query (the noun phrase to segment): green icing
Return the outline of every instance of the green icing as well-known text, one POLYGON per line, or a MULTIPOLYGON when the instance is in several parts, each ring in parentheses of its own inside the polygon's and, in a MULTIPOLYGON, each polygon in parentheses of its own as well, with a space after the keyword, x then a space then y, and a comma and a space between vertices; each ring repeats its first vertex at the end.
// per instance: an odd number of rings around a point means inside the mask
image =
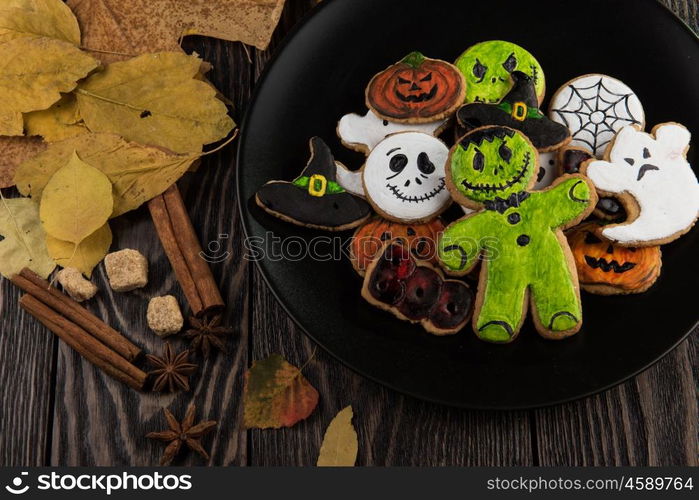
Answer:
MULTIPOLYGON (((538 108, 528 107, 526 113, 526 118, 535 119, 540 119, 544 117, 544 115, 538 108)), ((513 110, 513 104, 506 102, 500 102, 497 106, 508 114, 512 114, 513 110)))
MULTIPOLYGON (((325 194, 336 194, 345 192, 345 189, 337 183, 333 181, 328 180, 327 183, 325 194)), ((292 183, 295 186, 307 190, 309 186, 310 178, 309 176, 302 176, 295 179, 292 183)), ((317 186, 316 189, 317 189, 321 186, 317 186)))
POLYGON ((490 127, 486 129, 477 130, 465 136, 453 149, 449 166, 452 183, 462 195, 479 203, 495 197, 506 198, 511 194, 525 190, 530 184, 538 168, 537 151, 522 134, 503 127, 490 127))
POLYGON ((425 60, 425 56, 421 53, 417 51, 414 51, 403 58, 400 62, 408 65, 414 68, 419 68, 425 60))
POLYGON ((467 81, 466 103, 477 102, 498 103, 507 93, 511 86, 510 73, 516 69, 534 78, 537 95, 541 100, 545 90, 545 78, 541 65, 527 50, 513 43, 504 41, 488 41, 474 45, 468 49, 456 60, 455 64, 464 75, 467 81))
MULTIPOLYGON (((564 250, 565 240, 559 242, 558 233, 572 221, 591 209, 591 189, 582 176, 571 176, 564 181, 545 191, 523 192, 524 179, 503 192, 476 192, 458 189, 472 200, 489 203, 498 198, 521 198, 506 206, 500 205, 501 210, 482 210, 450 225, 439 240, 439 257, 445 268, 455 273, 463 273, 473 268, 480 258, 483 262, 481 281, 482 305, 475 320, 476 332, 482 339, 494 342, 506 342, 518 331, 525 317, 527 290, 538 321, 547 331, 560 332, 572 329, 581 321, 582 313, 580 301, 575 289, 574 272, 564 250)), ((511 174, 517 170, 517 165, 502 166, 497 139, 483 142, 478 148, 486 157, 484 171, 475 171, 470 167, 474 153, 470 148, 461 148, 460 159, 452 162, 454 181, 458 176, 470 182, 480 182, 484 175, 492 177, 487 168, 505 170, 511 174)), ((511 163, 516 164, 514 157, 523 158, 526 147, 512 155, 511 163)), ((522 134, 516 134, 498 142, 516 146, 511 140, 522 134)), ((536 154, 531 160, 536 163, 536 154)))

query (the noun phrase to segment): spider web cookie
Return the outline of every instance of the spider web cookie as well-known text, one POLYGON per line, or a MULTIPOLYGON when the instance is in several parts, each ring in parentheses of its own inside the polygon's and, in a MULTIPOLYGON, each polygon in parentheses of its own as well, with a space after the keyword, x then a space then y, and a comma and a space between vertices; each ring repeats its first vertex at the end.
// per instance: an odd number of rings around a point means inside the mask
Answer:
POLYGON ((604 154, 606 147, 620 129, 625 126, 636 125, 642 129, 645 125, 645 114, 640 101, 634 92, 624 83, 607 75, 591 74, 575 78, 561 87, 552 98, 549 114, 550 119, 564 125, 570 129, 573 138, 572 145, 586 148, 598 157, 604 154))

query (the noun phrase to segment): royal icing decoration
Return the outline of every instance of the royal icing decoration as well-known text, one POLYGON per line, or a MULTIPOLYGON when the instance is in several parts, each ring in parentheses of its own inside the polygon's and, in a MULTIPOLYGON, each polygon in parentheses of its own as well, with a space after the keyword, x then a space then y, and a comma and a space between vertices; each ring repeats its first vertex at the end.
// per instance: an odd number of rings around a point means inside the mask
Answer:
POLYGON ((691 136, 689 131, 682 124, 666 123, 655 127, 650 135, 640 131, 631 126, 624 127, 615 138, 605 156, 606 161, 593 161, 583 168, 586 174, 600 191, 606 194, 615 194, 623 200, 627 197, 634 199, 630 209, 632 219, 620 224, 606 226, 602 231, 603 236, 622 245, 650 245, 666 243, 675 239, 689 230, 696 220, 699 212, 699 183, 686 158, 691 136))
POLYGON ((466 89, 466 81, 456 67, 444 61, 427 58, 418 52, 413 52, 400 61, 374 76, 366 88, 366 105, 380 117, 390 121, 414 123, 427 123, 443 119, 451 115, 464 100, 466 89))
POLYGON ((582 76, 570 81, 560 88, 553 97, 550 105, 549 118, 569 128, 573 136, 572 145, 584 147, 593 152, 595 156, 601 157, 610 141, 623 126, 636 125, 643 129, 645 122, 644 109, 635 93, 624 83, 607 75, 592 74, 582 76))
POLYGON ((420 324, 428 331, 437 335, 454 334, 466 325, 472 312, 474 299, 473 291, 464 283, 456 280, 445 280, 438 270, 422 262, 418 262, 408 248, 399 239, 386 243, 381 253, 368 267, 362 290, 362 296, 371 303, 394 314, 398 318, 420 324))
POLYGON ((438 245, 439 257, 445 270, 459 275, 468 273, 479 261, 483 259, 473 323, 475 331, 480 338, 493 342, 508 342, 515 338, 526 316, 527 306, 531 302, 536 328, 543 336, 560 339, 578 331, 583 319, 574 265, 568 259, 569 252, 562 230, 575 224, 591 212, 595 201, 594 189, 582 175, 562 176, 548 189, 541 191, 528 191, 535 181, 538 168, 536 149, 524 135, 515 130, 504 127, 485 127, 468 133, 452 149, 447 169, 448 187, 457 200, 467 203, 479 210, 448 226, 438 245))
POLYGON ((467 131, 480 127, 492 125, 504 126, 518 130, 525 134, 539 151, 549 151, 557 149, 570 141, 570 131, 564 126, 549 119, 540 111, 534 85, 533 79, 521 71, 514 71, 511 75, 514 85, 504 98, 497 104, 482 103, 478 102, 466 104, 458 110, 457 117, 459 124, 467 131))
POLYGON ((661 265, 661 251, 659 246, 639 247, 622 247, 600 238, 597 233, 599 228, 597 224, 592 223, 582 225, 576 228, 567 236, 576 265, 581 286, 586 290, 592 293, 610 294, 621 293, 637 293, 647 290, 657 279, 660 273, 661 265))
POLYGON ((483 103, 497 104, 507 93, 511 86, 510 74, 517 70, 523 72, 534 80, 537 98, 540 103, 543 99, 545 90, 545 80, 543 71, 537 60, 527 51, 514 43, 496 40, 479 43, 467 49, 454 63, 467 79, 466 103, 478 102, 483 103))
POLYGON ((415 131, 437 136, 444 125, 446 120, 427 123, 395 123, 379 117, 370 110, 364 116, 353 113, 344 115, 340 120, 337 127, 337 133, 343 144, 351 149, 368 152, 387 136, 394 133, 409 131, 415 131))
POLYGON ((557 163, 557 153, 554 152, 539 153, 539 168, 537 176, 537 180, 534 186, 535 191, 550 186, 559 175, 557 163))
POLYGON ((350 172, 342 167, 338 168, 338 177, 342 186, 354 191, 358 186, 360 177, 362 186, 361 193, 367 198, 378 213, 391 220, 402 222, 427 221, 439 215, 452 202, 445 184, 445 165, 449 151, 446 145, 438 139, 429 135, 417 132, 403 132, 389 136, 379 143, 369 155, 363 168, 355 172, 350 172))
POLYGON ((294 224, 333 231, 349 229, 358 226, 370 216, 371 208, 365 200, 348 192, 337 182, 336 175, 337 165, 328 146, 318 136, 310 140, 311 158, 301 174, 293 182, 279 181, 271 181, 260 188, 256 195, 256 203, 270 214, 294 224))

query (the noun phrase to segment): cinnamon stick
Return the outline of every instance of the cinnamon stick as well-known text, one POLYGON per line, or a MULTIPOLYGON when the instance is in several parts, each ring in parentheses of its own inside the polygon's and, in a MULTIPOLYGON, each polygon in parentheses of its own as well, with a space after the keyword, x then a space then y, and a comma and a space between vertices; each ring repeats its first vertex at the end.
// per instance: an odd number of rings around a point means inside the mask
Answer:
POLYGON ((224 308, 224 302, 207 261, 202 256, 202 249, 176 183, 166 191, 149 202, 149 206, 153 220, 166 253, 186 296, 193 314, 197 316, 224 308))
POLYGON ((74 300, 59 291, 42 278, 29 269, 25 268, 11 279, 13 283, 27 293, 32 295, 42 302, 86 331, 127 360, 131 362, 140 356, 141 350, 120 333, 103 322, 74 300))
POLYGON ((106 346, 93 337, 86 331, 42 302, 31 294, 21 296, 20 307, 32 315, 73 349, 90 362, 115 379, 124 383, 137 390, 143 390, 148 375, 136 367, 117 353, 106 346))

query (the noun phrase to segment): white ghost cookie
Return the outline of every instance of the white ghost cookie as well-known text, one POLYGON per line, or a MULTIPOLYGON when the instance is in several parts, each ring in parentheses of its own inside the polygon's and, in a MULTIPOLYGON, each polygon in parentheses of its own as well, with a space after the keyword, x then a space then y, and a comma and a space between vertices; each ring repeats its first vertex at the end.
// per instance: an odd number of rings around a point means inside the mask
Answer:
POLYGON ((614 78, 599 74, 588 74, 576 78, 563 85, 552 97, 549 112, 549 118, 569 128, 573 138, 571 145, 589 149, 596 157, 601 158, 609 143, 621 128, 630 125, 636 125, 643 129, 645 122, 644 109, 635 93, 624 83, 614 78))
POLYGON ((451 203, 451 198, 445 182, 445 165, 450 151, 442 141, 428 134, 417 132, 403 132, 389 135, 377 145, 368 156, 365 164, 359 171, 351 172, 338 163, 337 180, 348 191, 365 196, 377 212, 385 218, 399 222, 417 222, 431 220, 445 210, 451 203))
POLYGON ((370 152, 373 148, 387 136, 394 133, 409 131, 414 131, 436 136, 444 129, 446 119, 434 122, 417 124, 407 123, 395 123, 381 118, 369 109, 365 115, 360 115, 353 113, 344 115, 340 120, 337 127, 337 133, 343 144, 350 149, 366 153, 370 152))
POLYGON ((605 226, 600 232, 604 237, 621 245, 634 246, 647 246, 663 244, 674 240, 691 229, 699 214, 699 183, 686 158, 691 136, 685 127, 676 123, 664 123, 655 127, 650 135, 630 126, 624 127, 616 136, 605 154, 605 161, 593 160, 585 164, 583 171, 592 181, 602 195, 614 195, 622 201, 628 213, 628 219, 624 223, 605 226))
POLYGON ((540 168, 539 168, 537 181, 533 189, 536 190, 540 190, 550 186, 560 173, 557 164, 558 152, 553 151, 551 152, 547 152, 539 153, 539 162, 540 168))

